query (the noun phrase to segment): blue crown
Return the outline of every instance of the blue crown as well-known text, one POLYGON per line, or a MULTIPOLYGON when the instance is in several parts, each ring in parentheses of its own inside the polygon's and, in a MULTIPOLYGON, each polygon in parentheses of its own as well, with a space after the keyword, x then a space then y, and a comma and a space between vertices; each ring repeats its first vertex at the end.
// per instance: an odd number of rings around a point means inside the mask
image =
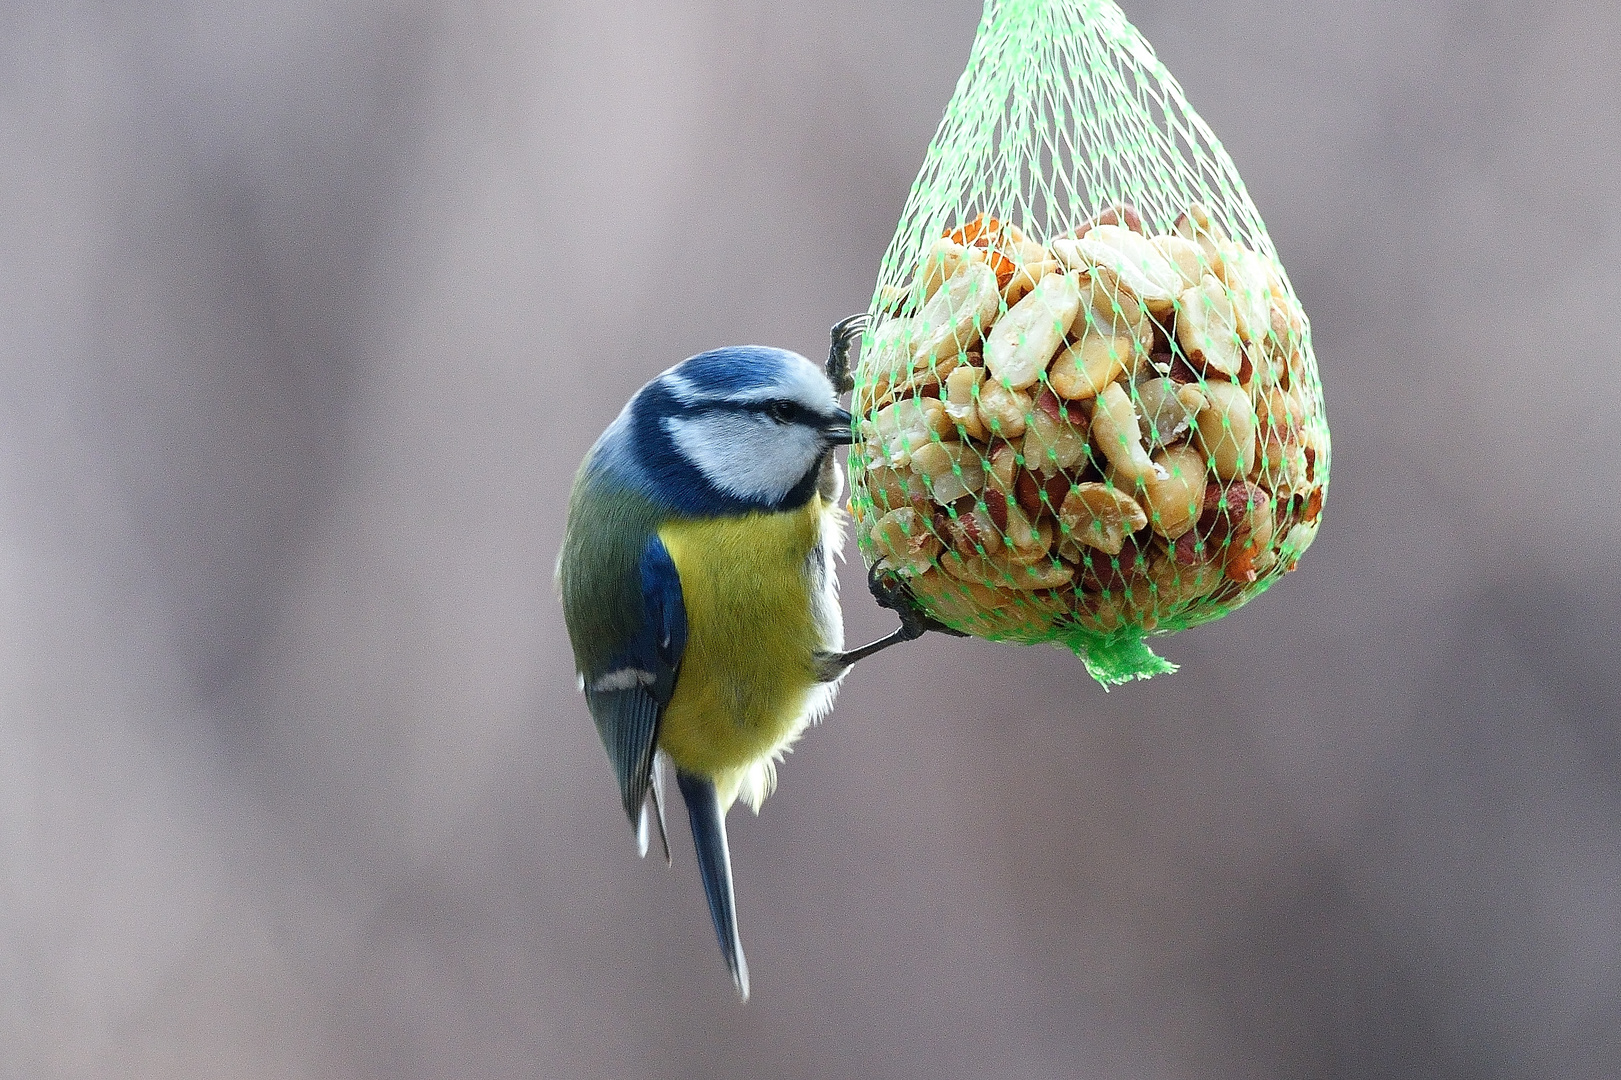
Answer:
POLYGON ((721 348, 695 355, 661 375, 649 388, 662 385, 671 390, 682 384, 691 388, 693 401, 716 401, 779 384, 784 378, 791 362, 804 360, 798 354, 778 348, 751 345, 721 348))

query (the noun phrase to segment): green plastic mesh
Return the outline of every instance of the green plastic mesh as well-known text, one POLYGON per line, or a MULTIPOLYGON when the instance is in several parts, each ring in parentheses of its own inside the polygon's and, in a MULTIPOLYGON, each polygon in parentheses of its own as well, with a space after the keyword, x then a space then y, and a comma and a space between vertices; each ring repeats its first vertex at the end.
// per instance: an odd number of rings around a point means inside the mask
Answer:
POLYGON ((1294 565, 1316 534, 1329 472, 1329 435, 1307 320, 1234 165, 1150 47, 1111 0, 988 0, 970 59, 924 161, 882 263, 857 369, 854 405, 861 435, 851 455, 853 513, 864 558, 903 579, 925 611, 950 627, 987 639, 1068 646, 1104 686, 1173 670, 1143 639, 1214 620, 1254 598, 1294 565))

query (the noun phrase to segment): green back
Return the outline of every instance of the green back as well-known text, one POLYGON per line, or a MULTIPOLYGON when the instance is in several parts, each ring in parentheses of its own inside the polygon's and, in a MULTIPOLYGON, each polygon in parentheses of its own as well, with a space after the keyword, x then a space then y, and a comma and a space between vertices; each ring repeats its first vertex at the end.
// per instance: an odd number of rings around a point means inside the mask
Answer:
POLYGON ((578 473, 571 496, 563 548, 558 567, 557 582, 578 670, 588 678, 604 671, 616 651, 638 630, 644 609, 638 563, 649 538, 657 532, 659 512, 647 498, 593 471, 589 457, 578 473))

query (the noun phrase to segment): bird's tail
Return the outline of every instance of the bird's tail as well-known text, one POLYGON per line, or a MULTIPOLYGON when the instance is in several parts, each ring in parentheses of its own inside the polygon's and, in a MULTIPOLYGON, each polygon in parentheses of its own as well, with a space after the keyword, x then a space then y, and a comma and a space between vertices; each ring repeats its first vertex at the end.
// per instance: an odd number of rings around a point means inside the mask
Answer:
POLYGON ((749 995, 748 971, 737 928, 734 894, 725 824, 725 809, 721 804, 714 784, 709 779, 677 770, 676 775, 678 785, 688 809, 696 852, 711 915, 723 955, 741 997, 746 1001, 749 995))

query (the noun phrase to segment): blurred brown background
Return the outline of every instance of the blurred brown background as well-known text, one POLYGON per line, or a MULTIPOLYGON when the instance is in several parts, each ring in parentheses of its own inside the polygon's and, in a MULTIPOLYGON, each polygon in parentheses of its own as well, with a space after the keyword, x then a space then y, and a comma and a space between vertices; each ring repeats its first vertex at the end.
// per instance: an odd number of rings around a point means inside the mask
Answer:
MULTIPOLYGON (((1597 1078, 1621 1075, 1621 565, 1621 434, 1613 318, 1621 271, 1621 7, 1590 2, 1129 0, 1125 5, 1237 161, 1313 319, 1336 444, 1325 530, 1297 573, 1233 618, 1162 642, 1181 673, 1105 694, 1060 652, 930 638, 858 668, 831 719, 802 740, 762 816, 732 815, 742 923, 756 996, 740 1007, 719 961, 682 822, 674 871, 637 860, 604 756, 578 695, 550 580, 572 468, 633 388, 675 360, 718 343, 767 342, 821 355, 829 323, 863 306, 902 199, 968 52, 979 3, 896 3, 173 2, 0 5, 0 1077, 305 1078, 616 1077, 1597 1078)), ((889 627, 846 567, 852 639, 889 627)))

